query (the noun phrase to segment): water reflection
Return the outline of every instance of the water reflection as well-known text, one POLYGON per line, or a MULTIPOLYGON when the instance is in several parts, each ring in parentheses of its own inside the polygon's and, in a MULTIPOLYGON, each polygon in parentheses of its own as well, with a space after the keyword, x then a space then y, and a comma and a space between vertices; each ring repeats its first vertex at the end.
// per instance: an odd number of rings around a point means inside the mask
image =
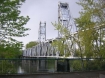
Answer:
POLYGON ((55 60, 23 60, 21 61, 20 61, 16 64, 18 64, 17 71, 18 74, 33 73, 40 72, 54 72, 55 68, 55 60))
POLYGON ((30 74, 35 73, 45 72, 43 73, 47 72, 54 73, 55 71, 59 72, 66 71, 70 71, 68 70, 69 68, 69 63, 68 65, 69 61, 65 60, 66 61, 62 60, 61 61, 59 60, 52 60, 54 59, 50 60, 49 60, 45 58, 43 59, 44 58, 40 59, 21 59, 23 60, 19 59, 13 60, 15 59, 11 60, 1 60, 0 63, 0 67, 1 65, 0 70, 0 74, 27 74, 32 73, 30 74))
POLYGON ((21 66, 19 66, 17 72, 17 73, 21 74, 24 73, 24 68, 23 70, 21 66))

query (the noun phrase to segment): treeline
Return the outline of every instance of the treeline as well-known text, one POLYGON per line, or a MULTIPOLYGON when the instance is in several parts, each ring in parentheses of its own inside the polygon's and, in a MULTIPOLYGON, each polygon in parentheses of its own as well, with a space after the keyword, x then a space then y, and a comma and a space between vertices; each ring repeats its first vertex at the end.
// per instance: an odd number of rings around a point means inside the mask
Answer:
POLYGON ((25 1, 26 0, 1 0, 0 3, 0 58, 16 58, 20 55, 22 51, 23 43, 16 40, 15 37, 23 37, 29 35, 24 32, 29 30, 29 28, 25 28, 24 25, 29 21, 29 17, 28 16, 24 17, 25 16, 20 16, 20 12, 21 12, 19 9, 21 6, 25 1))
POLYGON ((80 1, 76 3, 83 8, 82 9, 79 13, 80 13, 80 16, 79 17, 74 19, 76 24, 77 31, 78 32, 73 35, 70 31, 60 24, 54 23, 53 24, 57 31, 58 29, 64 36, 60 41, 56 42, 56 46, 58 45, 61 47, 59 48, 58 46, 58 49, 62 51, 59 52, 63 53, 64 49, 63 50, 64 46, 66 49, 65 53, 67 54, 65 55, 70 55, 72 54, 77 57, 80 57, 85 58, 83 57, 90 58, 104 58, 105 56, 105 1, 103 0, 78 0, 80 1), (65 41, 63 44, 62 41, 65 41))

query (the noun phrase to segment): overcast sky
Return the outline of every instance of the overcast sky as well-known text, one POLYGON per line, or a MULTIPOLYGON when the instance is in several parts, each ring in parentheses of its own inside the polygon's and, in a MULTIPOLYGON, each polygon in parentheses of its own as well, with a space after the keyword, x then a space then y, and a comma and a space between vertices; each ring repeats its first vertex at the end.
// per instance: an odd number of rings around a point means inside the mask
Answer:
POLYGON ((26 2, 22 5, 21 10, 21 15, 26 16, 27 14, 30 18, 29 22, 24 26, 27 27, 31 29, 31 30, 26 33, 29 33, 29 35, 25 37, 21 38, 17 38, 17 40, 21 41, 25 44, 31 41, 35 41, 38 40, 38 35, 39 23, 40 21, 45 22, 46 20, 46 37, 47 39, 51 39, 57 37, 57 32, 52 25, 51 22, 54 22, 58 20, 58 3, 59 1, 64 2, 65 2, 69 3, 69 7, 71 11, 73 17, 75 18, 79 16, 79 13, 77 13, 81 10, 80 6, 79 6, 75 3, 80 0, 26 0, 26 2))

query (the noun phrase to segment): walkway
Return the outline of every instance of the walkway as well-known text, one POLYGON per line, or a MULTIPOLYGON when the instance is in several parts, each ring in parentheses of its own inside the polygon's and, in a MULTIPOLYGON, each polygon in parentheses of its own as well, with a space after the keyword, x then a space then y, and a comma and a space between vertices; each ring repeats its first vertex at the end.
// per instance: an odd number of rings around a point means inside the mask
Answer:
POLYGON ((21 74, 19 75, 0 75, 0 78, 99 78, 100 73, 101 74, 105 74, 105 71, 98 71, 92 72, 93 71, 89 72, 82 72, 68 73, 44 73, 40 74, 42 73, 38 74, 28 74, 24 75, 26 74, 22 75, 21 74))

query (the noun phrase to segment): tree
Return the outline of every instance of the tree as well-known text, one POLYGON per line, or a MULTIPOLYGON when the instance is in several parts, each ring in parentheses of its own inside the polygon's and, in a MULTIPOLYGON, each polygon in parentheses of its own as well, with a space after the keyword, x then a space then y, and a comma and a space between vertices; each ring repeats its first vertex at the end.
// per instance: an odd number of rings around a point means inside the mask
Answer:
MULTIPOLYGON (((59 30, 64 36, 65 41, 68 40, 70 40, 70 46, 67 45, 70 53, 74 50, 73 45, 76 44, 77 44, 78 48, 75 48, 77 49, 73 52, 77 52, 74 54, 79 57, 80 55, 82 59, 85 55, 87 59, 88 58, 96 58, 94 57, 100 58, 105 57, 105 1, 103 0, 79 0, 78 4, 81 6, 82 6, 82 10, 80 12, 80 17, 75 19, 75 23, 76 21, 78 32, 77 30, 76 37, 74 33, 73 36, 65 27, 58 23, 57 25, 55 22, 54 27, 57 29, 55 30, 59 30)), ((79 65, 79 69, 83 69, 85 66, 86 70, 88 68, 90 68, 90 70, 94 70, 94 68, 97 69, 103 69, 102 65, 103 67, 105 63, 102 59, 95 59, 91 61, 89 59, 83 60, 85 59, 80 60, 83 62, 78 61, 74 61, 74 64, 77 65, 73 67, 77 70, 78 66, 77 67, 78 63, 80 63, 79 65), (97 65, 100 64, 101 66, 97 65), (81 66, 82 64, 82 68, 81 66)), ((59 46, 61 46, 60 44, 59 46)))
POLYGON ((26 50, 28 48, 32 48, 34 46, 38 44, 38 42, 34 41, 32 41, 26 44, 26 50))
POLYGON ((13 55, 16 50, 17 49, 18 49, 17 52, 19 52, 22 47, 22 42, 20 42, 14 39, 14 37, 23 37, 29 35, 24 32, 29 30, 29 28, 25 28, 24 25, 29 21, 29 17, 20 16, 20 12, 21 12, 19 9, 21 6, 24 1, 25 3, 25 0, 1 0, 0 3, 0 48, 2 48, 2 51, 0 51, 1 54, 0 55, 2 54, 6 55, 2 57, 6 57, 8 55, 8 51, 11 55, 13 52, 13 55))
POLYGON ((89 57, 105 57, 105 51, 104 53, 105 48, 104 47, 105 43, 104 45, 105 40, 104 39, 105 34, 104 32, 105 20, 104 16, 105 18, 105 1, 103 0, 78 0, 80 1, 76 3, 79 4, 81 7, 82 5, 82 11, 80 11, 80 17, 75 19, 77 24, 78 24, 78 33, 80 40, 80 42, 82 49, 83 52, 82 52, 84 56, 89 57))
POLYGON ((80 12, 80 17, 75 19, 76 24, 78 25, 77 28, 78 30, 76 36, 71 34, 70 31, 65 28, 60 24, 56 24, 58 23, 53 24, 57 31, 58 30, 64 35, 63 39, 64 37, 65 41, 67 40, 71 40, 69 41, 70 43, 68 47, 70 49, 69 52, 71 53, 76 51, 81 52, 78 54, 82 56, 81 57, 85 56, 88 57, 105 57, 105 51, 104 53, 105 47, 104 49, 105 42, 105 38, 104 40, 105 35, 104 31, 105 27, 103 26, 105 26, 104 21, 105 23, 105 1, 103 0, 81 0, 76 4, 80 4, 78 5, 82 6, 82 10, 80 12), (73 48, 74 44, 76 44, 79 48, 80 49, 73 48), (79 50, 81 51, 78 51, 79 50))
POLYGON ((58 31, 63 34, 63 38, 58 39, 55 43, 53 41, 53 46, 57 47, 57 49, 60 53, 60 55, 64 55, 65 52, 65 56, 69 56, 73 54, 74 52, 73 48, 74 49, 73 45, 74 47, 74 43, 77 41, 72 41, 73 37, 74 38, 68 29, 61 24, 59 22, 58 25, 55 21, 55 23, 52 23, 56 30, 60 30, 58 31))

